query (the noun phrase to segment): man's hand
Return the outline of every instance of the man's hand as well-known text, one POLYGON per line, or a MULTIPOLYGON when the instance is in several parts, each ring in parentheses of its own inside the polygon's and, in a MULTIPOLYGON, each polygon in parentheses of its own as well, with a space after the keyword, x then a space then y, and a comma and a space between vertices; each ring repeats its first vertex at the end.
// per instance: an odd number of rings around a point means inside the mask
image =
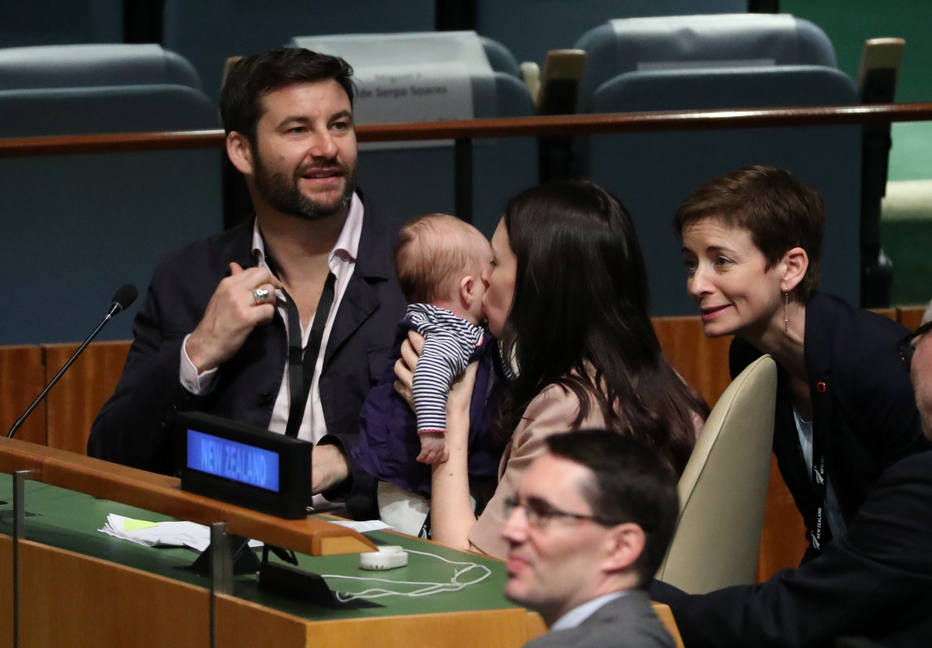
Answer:
POLYGON ((203 318, 188 338, 185 348, 186 354, 200 373, 215 368, 233 356, 241 347, 249 333, 258 325, 272 320, 275 312, 275 290, 281 287, 280 281, 266 269, 252 268, 245 270, 236 263, 230 263, 231 275, 222 280, 208 303, 203 318), (269 294, 261 299, 256 299, 255 294, 256 289, 264 289, 269 294))
POLYGON ((415 459, 419 462, 427 464, 433 464, 445 462, 449 456, 443 432, 428 432, 424 433, 419 433, 421 451, 415 459))
POLYGON ((349 477, 349 466, 346 458, 339 446, 332 444, 318 444, 312 449, 312 493, 317 494, 334 487, 349 477))

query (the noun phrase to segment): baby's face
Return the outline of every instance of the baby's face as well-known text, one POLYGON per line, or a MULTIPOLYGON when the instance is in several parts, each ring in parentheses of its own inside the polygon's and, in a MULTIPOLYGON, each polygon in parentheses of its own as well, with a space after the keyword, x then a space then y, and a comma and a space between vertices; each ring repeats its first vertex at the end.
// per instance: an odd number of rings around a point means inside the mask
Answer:
POLYGON ((469 312, 472 319, 477 322, 483 322, 486 318, 483 306, 483 298, 488 287, 488 278, 492 269, 492 250, 488 241, 482 236, 481 241, 477 240, 475 254, 476 264, 472 272, 474 280, 473 299, 469 312))

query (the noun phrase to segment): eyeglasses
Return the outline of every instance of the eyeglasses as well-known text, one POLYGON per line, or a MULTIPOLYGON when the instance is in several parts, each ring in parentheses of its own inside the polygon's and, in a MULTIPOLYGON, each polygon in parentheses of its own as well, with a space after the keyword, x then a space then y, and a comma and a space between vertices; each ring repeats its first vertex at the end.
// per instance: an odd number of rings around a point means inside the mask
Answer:
POLYGON ((916 330, 905 337, 898 343, 898 350, 902 361, 907 370, 909 370, 917 342, 920 338, 932 329, 932 321, 929 321, 917 328, 916 330))
POLYGON ((506 520, 518 508, 523 509, 528 525, 539 530, 546 528, 551 521, 558 518, 580 520, 580 521, 591 520, 603 526, 612 526, 614 523, 595 515, 574 513, 561 510, 538 498, 531 498, 526 502, 522 503, 517 497, 506 497, 503 503, 503 510, 506 520))

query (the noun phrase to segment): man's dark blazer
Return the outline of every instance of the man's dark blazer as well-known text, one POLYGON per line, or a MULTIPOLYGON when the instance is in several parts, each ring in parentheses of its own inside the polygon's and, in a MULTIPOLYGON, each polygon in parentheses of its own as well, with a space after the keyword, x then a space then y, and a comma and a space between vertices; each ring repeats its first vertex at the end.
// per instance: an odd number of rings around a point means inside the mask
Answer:
MULTIPOLYGON (((217 236, 199 241, 165 257, 155 270, 146 299, 134 322, 134 338, 121 378, 113 395, 97 415, 88 444, 89 455, 157 472, 171 472, 173 467, 168 429, 172 413, 177 410, 198 410, 267 428, 282 379, 287 356, 287 341, 283 322, 278 318, 253 330, 235 356, 219 367, 215 385, 209 396, 193 397, 179 383, 180 352, 184 337, 196 327, 219 282, 228 274, 231 260, 246 268, 257 265, 252 252, 252 221, 217 236)), ((396 325, 405 308, 390 256, 400 223, 385 219, 367 203, 354 272, 339 306, 327 347, 319 388, 328 434, 321 442, 340 444, 347 456, 357 441, 361 405, 385 366, 396 325)), ((351 463, 352 479, 325 495, 331 498, 346 498, 346 508, 353 517, 377 518, 373 480, 351 463)))
POLYGON ((525 648, 602 648, 608 646, 623 648, 673 648, 674 642, 655 613, 646 592, 642 590, 630 590, 624 595, 607 603, 576 627, 547 633, 526 644, 525 648))
MULTIPOLYGON (((902 457, 928 449, 929 445, 922 434, 909 374, 898 357, 897 342, 909 331, 892 320, 851 306, 834 296, 816 293, 806 305, 804 353, 813 411, 813 432, 825 450, 826 471, 834 488, 846 523, 852 519, 883 471, 902 457)), ((778 374, 778 391, 774 435, 774 450, 782 476, 793 496, 808 529, 815 528, 817 501, 803 457, 793 416, 791 391, 787 373, 781 369, 778 374)), ((731 374, 735 376, 761 353, 744 340, 735 338, 730 349, 731 374)))
POLYGON ((788 647, 831 646, 835 636, 864 636, 888 646, 932 646, 932 450, 906 457, 887 469, 849 525, 847 534, 831 543, 821 554, 796 569, 783 570, 764 583, 723 589, 704 595, 687 595, 665 584, 655 583, 650 592, 653 598, 670 604, 685 645, 691 648, 741 646, 784 646, 788 647))

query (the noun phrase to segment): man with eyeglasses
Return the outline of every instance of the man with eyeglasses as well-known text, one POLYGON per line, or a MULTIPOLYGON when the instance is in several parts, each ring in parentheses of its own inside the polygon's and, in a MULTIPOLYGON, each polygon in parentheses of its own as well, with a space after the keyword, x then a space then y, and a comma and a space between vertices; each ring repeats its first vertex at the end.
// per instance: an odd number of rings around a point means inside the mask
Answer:
POLYGON ((501 534, 508 543, 506 597, 540 613, 550 630, 527 645, 536 648, 575 646, 673 647, 673 641, 652 609, 645 588, 662 561, 673 533, 679 508, 675 476, 656 454, 637 442, 607 431, 581 431, 548 436, 546 453, 534 460, 519 485, 515 496, 505 501, 506 520, 501 534))
MULTIPOLYGON (((652 598, 669 603, 685 645, 694 648, 706 646, 812 646, 835 645, 932 646, 932 450, 909 455, 889 467, 881 476, 842 537, 835 540, 824 553, 796 569, 783 570, 768 581, 755 585, 733 587, 693 597, 657 581, 651 589, 652 598), (856 643, 833 643, 844 637, 857 637, 856 643)), ((920 328, 899 343, 899 352, 911 376, 924 435, 932 439, 932 303, 920 328)))

